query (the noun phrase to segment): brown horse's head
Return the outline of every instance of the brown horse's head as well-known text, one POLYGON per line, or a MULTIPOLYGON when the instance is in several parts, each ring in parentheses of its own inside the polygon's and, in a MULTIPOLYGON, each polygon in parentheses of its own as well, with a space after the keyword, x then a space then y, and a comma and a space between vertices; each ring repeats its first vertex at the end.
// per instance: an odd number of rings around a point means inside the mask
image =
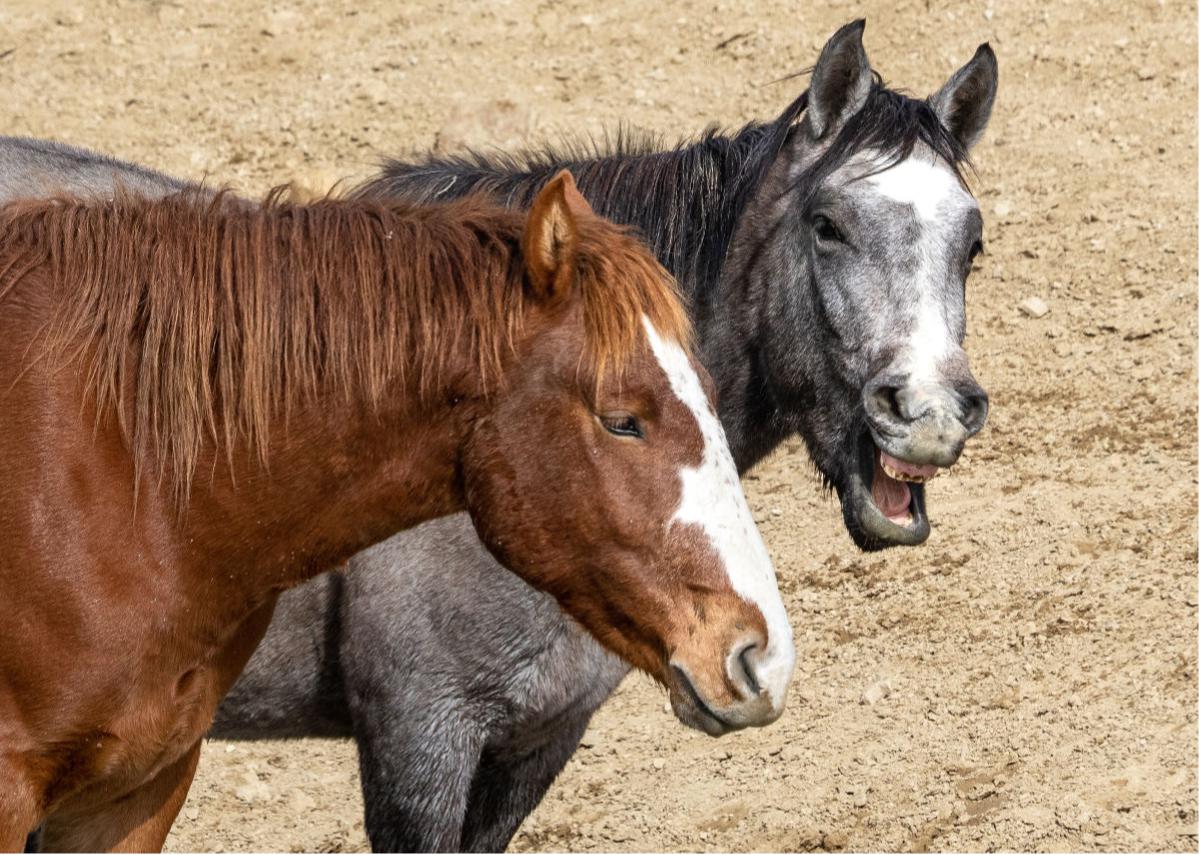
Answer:
POLYGON ((609 648, 666 684, 680 720, 711 733, 769 723, 780 715, 794 662, 793 642, 767 551, 750 515, 714 406, 711 382, 688 350, 689 327, 673 281, 640 243, 590 210, 567 173, 560 173, 540 194, 530 212, 521 243, 530 300, 517 360, 485 413, 475 422, 463 464, 467 504, 483 541, 498 558, 532 584, 547 591, 609 648))

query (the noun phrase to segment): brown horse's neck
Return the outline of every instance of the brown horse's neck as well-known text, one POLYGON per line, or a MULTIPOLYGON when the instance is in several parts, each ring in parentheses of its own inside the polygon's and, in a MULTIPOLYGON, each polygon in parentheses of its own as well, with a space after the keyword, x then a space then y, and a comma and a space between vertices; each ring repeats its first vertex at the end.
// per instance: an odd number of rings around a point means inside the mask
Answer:
POLYGON ((362 548, 423 521, 464 508, 459 478, 460 455, 474 419, 486 409, 482 390, 459 386, 439 397, 398 394, 382 405, 347 401, 342 393, 318 400, 270 426, 271 445, 265 464, 250 449, 238 450, 231 463, 223 451, 207 462, 213 475, 197 474, 181 524, 201 566, 237 567, 253 576, 252 588, 276 589, 292 585, 338 565, 362 548))
POLYGON ((506 370, 527 312, 517 247, 522 217, 477 201, 422 209, 360 202, 223 208, 185 194, 156 201, 122 197, 112 204, 20 204, 0 210, 0 294, 12 308, 32 299, 42 317, 33 338, 43 364, 79 370, 78 400, 94 402, 99 421, 131 458, 139 518, 177 506, 183 516, 166 533, 193 568, 238 567, 277 588, 296 582, 403 528, 462 507, 457 475, 458 455, 475 411, 506 370))

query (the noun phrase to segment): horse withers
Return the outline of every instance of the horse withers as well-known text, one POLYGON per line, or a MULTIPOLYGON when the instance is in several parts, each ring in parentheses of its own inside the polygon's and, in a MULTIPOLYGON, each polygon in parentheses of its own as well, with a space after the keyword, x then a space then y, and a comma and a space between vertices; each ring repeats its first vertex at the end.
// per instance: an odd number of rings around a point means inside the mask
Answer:
POLYGON ((604 644, 669 686, 681 719, 713 731, 769 723, 781 712, 795 654, 770 562, 745 503, 703 373, 688 354, 690 328, 672 280, 636 240, 591 212, 566 173, 551 179, 526 216, 473 200, 431 206, 358 201, 229 205, 208 193, 10 202, 0 213, 0 482, 4 484, 0 563, 0 780, 0 848, 19 849, 40 822, 48 849, 159 848, 186 794, 212 713, 266 629, 277 594, 398 530, 465 508, 490 551, 526 580, 549 592, 604 644))

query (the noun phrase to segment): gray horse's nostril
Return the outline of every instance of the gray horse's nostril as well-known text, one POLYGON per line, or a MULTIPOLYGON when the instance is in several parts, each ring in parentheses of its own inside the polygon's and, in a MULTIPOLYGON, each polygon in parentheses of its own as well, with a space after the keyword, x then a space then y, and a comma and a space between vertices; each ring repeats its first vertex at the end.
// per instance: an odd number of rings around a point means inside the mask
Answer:
POLYGON ((962 391, 963 410, 962 423, 969 436, 976 434, 985 424, 989 406, 989 400, 985 391, 978 386, 962 391))
POLYGON ((873 395, 877 409, 888 416, 899 421, 904 420, 900 397, 900 388, 892 386, 881 386, 874 390, 873 395))
POLYGON ((889 378, 872 381, 864 391, 864 410, 878 432, 885 433, 894 433, 898 427, 902 427, 912 420, 906 411, 903 396, 904 382, 897 379, 889 378))

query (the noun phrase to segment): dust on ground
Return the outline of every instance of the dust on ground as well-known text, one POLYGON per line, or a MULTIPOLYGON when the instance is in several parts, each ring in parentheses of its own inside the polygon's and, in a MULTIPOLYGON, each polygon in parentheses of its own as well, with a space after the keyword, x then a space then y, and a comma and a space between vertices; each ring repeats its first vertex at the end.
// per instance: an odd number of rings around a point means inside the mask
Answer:
MULTIPOLYGON (((852 17, 867 16, 866 49, 887 79, 920 94, 932 91, 986 39, 998 52, 1002 87, 989 134, 975 152, 988 251, 970 286, 968 353, 993 402, 989 424, 952 473, 929 488, 934 533, 926 548, 865 556, 853 548, 797 442, 789 443, 748 478, 747 489, 774 556, 796 630, 800 664, 785 717, 774 727, 715 740, 684 730, 663 707, 664 695, 645 678, 631 678, 596 718, 582 748, 513 843, 518 850, 801 849, 1196 849, 1196 8, 1191 2, 891 2, 586 2, 408 3, 104 2, 88 4, 11 0, 0 7, 0 72, 5 132, 53 137, 98 148, 183 176, 232 183, 251 193, 294 177, 320 191, 339 176, 368 174, 379 155, 600 132, 621 122, 668 136, 773 115, 805 86, 803 79, 772 82, 811 65, 828 34, 852 17), (1049 313, 1034 319, 1017 309, 1027 297, 1044 299, 1049 313)), ((341 742, 208 744, 197 781, 169 842, 171 849, 363 849, 354 746, 341 742)))

